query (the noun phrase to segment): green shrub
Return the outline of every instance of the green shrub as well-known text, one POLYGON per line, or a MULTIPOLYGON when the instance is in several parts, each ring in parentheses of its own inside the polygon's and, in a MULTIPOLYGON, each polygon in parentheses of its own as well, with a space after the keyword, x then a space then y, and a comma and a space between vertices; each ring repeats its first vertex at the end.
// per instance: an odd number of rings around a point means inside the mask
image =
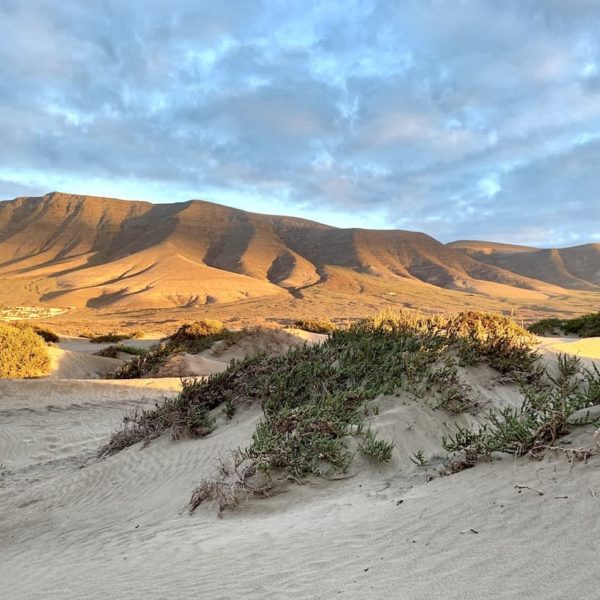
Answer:
POLYGON ((202 320, 196 322, 182 325, 173 335, 168 338, 167 343, 172 352, 183 351, 193 353, 199 353, 211 347, 214 342, 224 338, 229 333, 221 322, 212 320, 202 320))
POLYGON ((50 365, 50 360, 44 340, 29 327, 19 327, 0 322, 0 378, 9 378, 32 377, 43 375, 49 371, 50 365))
POLYGON ((444 438, 443 443, 446 450, 452 452, 463 452, 474 458, 480 455, 487 456, 494 452, 503 452, 518 455, 527 455, 538 457, 549 447, 553 446, 558 438, 568 432, 568 419, 574 412, 600 403, 600 372, 596 367, 592 370, 582 369, 578 358, 559 354, 559 374, 557 378, 551 378, 549 383, 544 384, 539 381, 534 384, 523 383, 521 388, 525 399, 519 408, 506 408, 498 412, 490 412, 486 421, 478 429, 471 429, 458 427, 455 433, 444 438))
POLYGON ((573 319, 563 321, 563 328, 566 333, 571 333, 579 335, 581 337, 593 337, 600 336, 600 312, 586 315, 573 319))
MULTIPOLYGON (((136 379, 150 376, 153 372, 166 362, 172 354, 171 349, 163 344, 159 344, 138 355, 134 356, 132 360, 126 362, 113 373, 108 376, 112 379, 136 379)), ((114 357, 116 357, 118 351, 114 351, 114 357)), ((109 348, 117 348, 117 346, 112 346, 109 348)))
MULTIPOLYGON (((527 355, 528 360, 522 360, 525 349, 511 341, 498 345, 489 354, 481 344, 480 337, 469 335, 469 324, 480 323, 475 318, 449 321, 450 325, 459 323, 464 338, 460 338, 448 328, 441 330, 437 321, 435 326, 423 324, 418 331, 405 327, 389 327, 389 322, 377 325, 371 320, 355 324, 345 330, 334 331, 324 344, 291 348, 286 354, 277 356, 257 354, 233 363, 223 372, 202 380, 186 380, 177 401, 164 403, 128 422, 126 427, 130 445, 143 440, 148 432, 166 431, 183 421, 190 407, 202 406, 208 411, 221 405, 230 419, 237 407, 245 403, 261 403, 266 418, 260 439, 260 467, 271 468, 265 456, 265 447, 282 448, 282 440, 289 439, 278 429, 281 420, 290 418, 289 411, 298 411, 298 431, 305 433, 309 425, 301 420, 322 419, 322 412, 333 403, 338 413, 333 440, 346 436, 344 426, 356 422, 356 409, 380 394, 393 394, 403 389, 409 390, 419 396, 429 393, 433 397, 439 396, 439 405, 455 412, 472 407, 458 383, 456 362, 452 354, 472 344, 484 354, 476 360, 492 362, 508 374, 522 373, 526 368, 533 368, 533 358, 527 355), (272 438, 265 438, 264 426, 271 429, 272 438), (513 360, 516 347, 519 352, 519 361, 513 360)), ((119 371, 118 377, 138 377, 170 353, 168 342, 146 355, 132 360, 119 371)), ((285 450, 292 471, 296 476, 300 465, 306 466, 304 445, 295 445, 293 451, 286 445, 285 450)), ((490 339, 501 340, 507 329, 502 317, 500 328, 492 318, 490 339)), ((111 453, 115 449, 109 444, 103 451, 111 453)))
POLYGON ((387 462, 391 459, 393 450, 396 444, 384 440, 378 439, 371 429, 368 429, 364 437, 364 441, 359 445, 359 449, 362 453, 375 459, 381 462, 387 462))
POLYGON ((527 328, 531 333, 542 336, 553 333, 557 330, 561 329, 563 321, 557 318, 547 318, 534 323, 528 326, 527 328))
POLYGON ((111 345, 93 354, 99 356, 113 358, 118 358, 119 353, 123 353, 135 356, 145 356, 150 352, 143 348, 142 348, 120 344, 116 345, 111 345))
POLYGON ((528 330, 533 333, 539 335, 546 335, 554 332, 558 330, 566 334, 574 334, 583 337, 596 337, 600 336, 600 312, 571 319, 558 319, 556 318, 544 319, 529 325, 528 330))
POLYGON ((209 348, 217 341, 224 339, 234 339, 235 334, 227 330, 220 321, 203 320, 183 325, 172 335, 153 347, 148 351, 135 351, 132 347, 122 346, 120 351, 138 355, 133 360, 129 361, 112 374, 110 378, 123 379, 129 379, 146 377, 151 375, 173 355, 180 352, 199 353, 209 348))
MULTIPOLYGON (((534 390, 540 376, 536 363, 538 357, 530 346, 532 336, 502 315, 469 312, 449 317, 428 317, 406 312, 398 316, 391 313, 351 325, 347 329, 333 331, 324 343, 291 348, 286 354, 273 356, 261 353, 231 363, 224 372, 202 379, 186 379, 177 397, 128 417, 123 428, 99 451, 100 455, 111 454, 140 441, 148 441, 168 431, 174 439, 184 436, 201 437, 210 433, 216 425, 211 412, 220 407, 229 419, 240 406, 260 404, 263 414, 248 448, 239 451, 233 468, 234 478, 203 482, 195 492, 190 505, 191 510, 206 499, 214 499, 221 508, 235 504, 246 494, 268 495, 272 487, 271 475, 274 470, 294 480, 308 474, 324 476, 347 468, 353 457, 348 447, 348 436, 361 436, 360 451, 379 460, 390 460, 394 446, 392 442, 377 439, 371 431, 363 432, 363 423, 370 401, 382 394, 395 394, 405 389, 416 396, 434 399, 434 406, 457 412, 472 410, 477 404, 469 399, 458 378, 458 361, 489 364, 506 378, 522 382, 534 390), (263 482, 255 482, 254 475, 263 476, 263 482)), ((455 437, 446 441, 447 447, 458 448, 474 443, 481 452, 494 447, 509 447, 517 426, 512 415, 507 413, 480 431, 458 430, 455 437)), ((161 351, 167 355, 175 337, 183 344, 182 336, 175 336, 144 357, 137 357, 123 368, 142 371, 146 368, 141 362, 159 359, 161 351)), ((530 444, 531 423, 524 421, 521 427, 522 448, 530 444)))

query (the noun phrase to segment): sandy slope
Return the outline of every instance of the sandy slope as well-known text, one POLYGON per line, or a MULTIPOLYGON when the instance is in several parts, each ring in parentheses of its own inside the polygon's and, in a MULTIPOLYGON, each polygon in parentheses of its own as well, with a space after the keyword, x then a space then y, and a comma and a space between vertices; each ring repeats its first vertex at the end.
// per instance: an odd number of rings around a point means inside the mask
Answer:
POLYGON ((108 373, 113 371, 123 363, 121 360, 97 356, 84 352, 76 352, 65 350, 58 348, 48 348, 51 360, 51 374, 48 376, 54 379, 89 379, 98 378, 108 373))
POLYGON ((156 376, 161 377, 170 377, 205 376, 224 371, 232 360, 240 360, 250 354, 258 352, 265 352, 269 354, 280 354, 285 352, 293 346, 300 346, 306 343, 311 344, 318 343, 324 340, 327 336, 295 329, 288 329, 284 330, 261 328, 247 331, 233 344, 223 341, 216 342, 211 348, 196 355, 185 353, 174 355, 157 371, 156 376))
MULTIPOLYGON (((135 446, 105 460, 93 460, 94 450, 118 424, 121 414, 142 399, 146 403, 176 390, 177 380, 101 381, 0 381, 0 455, 3 468, 0 484, 0 575, 4 598, 19 599, 307 598, 497 599, 597 599, 598 591, 596 572, 600 531, 600 458, 572 467, 563 458, 550 456, 542 462, 507 459, 426 483, 427 474, 407 457, 422 448, 433 466, 441 459, 440 439, 453 417, 408 398, 381 397, 373 427, 397 443, 390 465, 364 464, 367 459, 358 458, 349 477, 336 481, 308 480, 304 486, 291 485, 270 500, 254 500, 219 521, 210 507, 202 507, 191 517, 185 509, 195 482, 214 473, 218 458, 249 441, 260 413, 256 407, 244 410, 229 424, 221 416, 218 428, 207 439, 175 442, 162 438, 143 450, 135 446), (515 490, 515 484, 528 485, 545 493, 515 490)), ((486 367, 465 372, 474 393, 483 395, 489 407, 518 403, 516 387, 495 386, 486 367)), ((592 427, 577 429, 574 445, 591 444, 592 427)), ((481 417, 460 416, 456 419, 465 423, 481 417)))
POLYGON ((590 338, 583 338, 565 337, 557 338, 548 337, 542 339, 542 346, 554 352, 572 354, 583 358, 596 359, 600 360, 600 337, 590 338))

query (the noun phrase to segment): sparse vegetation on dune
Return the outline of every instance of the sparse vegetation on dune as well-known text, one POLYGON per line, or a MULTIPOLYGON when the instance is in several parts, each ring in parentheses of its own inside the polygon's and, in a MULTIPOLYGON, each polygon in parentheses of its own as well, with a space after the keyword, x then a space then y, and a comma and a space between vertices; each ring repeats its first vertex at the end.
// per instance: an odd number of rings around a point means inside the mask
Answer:
POLYGON ((230 419, 241 406, 260 404, 264 414, 247 449, 239 451, 235 461, 227 470, 229 479, 204 483, 195 494, 191 508, 207 497, 235 504, 230 496, 246 493, 265 493, 271 488, 255 481, 258 475, 268 482, 275 471, 294 479, 310 474, 325 476, 347 468, 353 457, 349 441, 352 436, 359 439, 358 451, 382 461, 390 460, 394 446, 392 442, 377 438, 374 431, 363 426, 367 404, 378 396, 409 392, 433 408, 440 408, 457 413, 477 409, 477 399, 471 397, 459 379, 459 364, 488 364, 507 381, 534 382, 541 376, 530 334, 505 316, 469 312, 447 317, 426 317, 417 313, 405 311, 400 313, 389 312, 333 332, 323 344, 293 348, 283 355, 256 354, 231 364, 226 371, 203 380, 184 380, 181 393, 150 410, 138 412, 126 418, 124 427, 100 451, 101 455, 111 454, 138 442, 147 442, 168 431, 173 438, 205 436, 215 428, 215 409, 220 407, 230 419))
POLYGON ((115 345, 111 345, 93 354, 97 356, 112 358, 117 358, 120 353, 141 357, 142 356, 146 356, 150 351, 143 348, 120 344, 115 345))
POLYGON ((115 332, 111 332, 107 334, 98 335, 84 336, 82 337, 89 337, 89 341, 92 343, 116 343, 120 342, 124 340, 131 339, 131 335, 127 334, 120 334, 115 332))
MULTIPOLYGON (((235 334, 226 329, 221 322, 212 320, 204 320, 180 326, 176 332, 149 350, 140 354, 129 361, 110 376, 117 379, 132 379, 150 376, 174 354, 181 352, 198 353, 211 347, 215 341, 232 338, 235 334)), ((111 350, 115 355, 117 351, 111 350)))
MULTIPOLYGON (((498 412, 490 412, 486 422, 475 429, 457 428, 456 432, 443 440, 446 451, 461 453, 468 458, 471 466, 480 455, 489 458, 495 451, 538 458, 548 449, 556 449, 555 445, 558 438, 568 432, 569 417, 579 410, 600 404, 600 372, 597 368, 585 370, 577 357, 560 354, 558 360, 559 374, 557 378, 549 377, 548 381, 537 380, 535 384, 522 384, 524 403, 519 408, 507 408, 498 412)), ((592 449, 577 451, 573 448, 575 458, 587 458, 592 449)))
POLYGON ((49 371, 50 363, 48 352, 43 338, 35 332, 33 328, 0 323, 0 378, 9 378, 32 377, 43 375, 49 371))
POLYGON ((293 326, 299 329, 310 332, 321 334, 330 334, 338 328, 335 324, 328 320, 316 319, 302 319, 294 322, 293 326))
POLYGON ((171 336, 167 340, 167 344, 170 348, 172 352, 183 351, 193 353, 198 353, 211 347, 214 342, 222 339, 231 334, 220 321, 208 320, 203 320, 183 325, 171 336))
POLYGON ((529 332, 539 335, 546 335, 558 333, 567 334, 574 334, 583 337, 596 337, 600 336, 600 312, 569 319, 562 319, 554 318, 544 319, 531 324, 528 328, 529 332))

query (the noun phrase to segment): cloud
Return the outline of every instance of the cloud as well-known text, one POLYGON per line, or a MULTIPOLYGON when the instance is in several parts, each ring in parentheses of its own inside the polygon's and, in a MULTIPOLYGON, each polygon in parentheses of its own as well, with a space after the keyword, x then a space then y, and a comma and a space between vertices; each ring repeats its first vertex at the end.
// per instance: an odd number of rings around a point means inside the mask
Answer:
POLYGON ((443 240, 479 238, 544 245, 580 243, 598 238, 598 141, 600 134, 600 47, 596 34, 600 23, 600 4, 591 1, 471 0, 342 1, 293 3, 281 0, 214 2, 191 0, 159 1, 107 0, 103 2, 0 0, 3 35, 0 39, 0 134, 0 190, 5 198, 22 193, 44 193, 60 182, 68 191, 170 200, 188 195, 230 202, 247 210, 276 210, 337 223, 423 230, 443 240))

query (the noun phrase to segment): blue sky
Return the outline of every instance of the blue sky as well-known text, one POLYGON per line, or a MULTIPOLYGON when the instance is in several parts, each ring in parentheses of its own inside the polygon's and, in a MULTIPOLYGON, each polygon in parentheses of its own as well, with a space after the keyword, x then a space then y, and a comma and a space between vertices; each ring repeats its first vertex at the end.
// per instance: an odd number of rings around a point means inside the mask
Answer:
POLYGON ((424 231, 441 240, 482 239, 550 246, 600 241, 600 2, 593 0, 472 0, 322 1, 82 0, 0 0, 0 198, 39 194, 53 190, 169 202, 200 198, 260 212, 291 214, 348 227, 397 228, 424 231))

